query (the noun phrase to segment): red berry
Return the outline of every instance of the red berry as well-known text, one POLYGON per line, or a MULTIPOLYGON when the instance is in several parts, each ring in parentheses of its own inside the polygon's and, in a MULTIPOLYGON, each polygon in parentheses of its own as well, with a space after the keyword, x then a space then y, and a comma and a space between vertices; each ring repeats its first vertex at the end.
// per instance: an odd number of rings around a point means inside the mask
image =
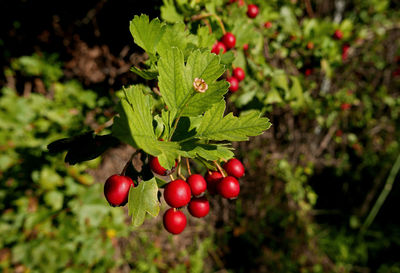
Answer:
POLYGON ((248 44, 244 44, 243 46, 243 50, 246 51, 249 49, 249 45, 248 44))
POLYGON ((231 176, 227 176, 219 183, 217 189, 218 189, 218 193, 225 198, 229 198, 228 199, 237 197, 238 196, 240 191, 240 187, 239 183, 237 179, 231 176))
POLYGON ((230 83, 229 90, 233 93, 237 91, 239 87, 239 81, 234 77, 228 77, 227 80, 230 83))
POLYGON ((312 50, 314 47, 314 43, 312 42, 308 42, 307 45, 307 49, 312 50))
MULTIPOLYGON (((161 166, 157 157, 150 156, 149 161, 150 167, 152 171, 160 175, 165 176, 171 174, 174 170, 174 168, 170 170, 166 170, 165 168, 161 166)), ((177 166, 177 162, 175 162, 175 167, 177 166)))
POLYGON ((238 0, 229 0, 229 4, 230 2, 231 4, 237 1, 238 0))
POLYGON ((234 69, 232 75, 233 73, 233 77, 235 77, 239 82, 243 80, 244 80, 245 76, 245 73, 243 69, 239 67, 238 67, 234 69))
POLYGON ((201 197, 199 198, 193 198, 190 202, 188 206, 188 209, 191 215, 195 217, 200 218, 205 216, 209 213, 210 207, 209 203, 206 197, 201 197))
POLYGON ((343 38, 343 34, 341 30, 337 29, 338 30, 335 30, 333 37, 338 40, 341 40, 343 38))
POLYGON ((180 179, 177 179, 167 184, 164 191, 164 198, 167 204, 173 208, 177 208, 182 207, 188 204, 191 198, 191 191, 189 185, 184 181, 180 179))
POLYGON ((226 48, 224 43, 218 41, 218 42, 215 43, 212 48, 211 52, 216 54, 219 55, 222 49, 222 54, 226 52, 226 48))
POLYGON ((207 188, 207 184, 205 180, 202 175, 198 174, 194 174, 190 176, 189 176, 187 180, 188 185, 189 184, 191 191, 192 195, 197 196, 203 193, 204 193, 207 188))
POLYGON ((351 47, 347 44, 345 44, 344 46, 343 44, 342 51, 342 60, 344 61, 346 60, 348 56, 348 52, 350 48, 351 47))
POLYGON ((212 195, 217 193, 217 186, 219 183, 223 178, 222 174, 219 172, 215 171, 213 172, 208 172, 205 177, 205 179, 207 182, 207 189, 210 194, 212 194, 212 195))
POLYGON ((341 109, 344 111, 349 110, 351 107, 352 106, 348 103, 342 103, 341 105, 341 109))
POLYGON ((304 71, 305 76, 309 76, 313 73, 313 69, 312 68, 309 68, 305 69, 305 73, 304 71))
POLYGON ((233 176, 237 178, 239 178, 243 176, 245 171, 243 164, 237 159, 235 158, 233 158, 223 165, 223 167, 229 176, 233 176))
POLYGON ((126 176, 118 175, 114 174, 116 175, 113 175, 107 179, 104 185, 104 194, 107 200, 111 206, 124 206, 127 202, 130 188, 135 186, 132 180, 132 179, 126 176))
POLYGON ((339 130, 336 131, 336 135, 337 137, 341 137, 343 135, 343 131, 339 129, 339 130))
POLYGON ((269 21, 268 21, 264 23, 264 27, 268 29, 272 27, 272 23, 269 21))
POLYGON ((221 39, 222 43, 225 45, 226 49, 230 49, 234 47, 236 43, 236 39, 234 35, 232 33, 228 32, 226 34, 225 33, 221 39))
POLYGON ((253 4, 249 4, 247 8, 248 8, 247 11, 247 16, 250 18, 254 18, 258 15, 259 11, 259 10, 258 6, 253 4))
POLYGON ((238 3, 239 6, 244 6, 245 5, 244 0, 239 0, 238 3))
POLYGON ((185 216, 183 212, 180 211, 173 208, 169 208, 165 213, 163 217, 163 223, 166 230, 171 233, 175 235, 180 233, 185 229, 187 222, 186 216, 185 216))

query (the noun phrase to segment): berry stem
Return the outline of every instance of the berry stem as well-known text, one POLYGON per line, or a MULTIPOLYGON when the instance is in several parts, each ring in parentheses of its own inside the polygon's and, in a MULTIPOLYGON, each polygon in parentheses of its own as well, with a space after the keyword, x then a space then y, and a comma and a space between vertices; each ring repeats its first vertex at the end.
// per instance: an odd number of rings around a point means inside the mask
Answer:
POLYGON ((310 18, 313 18, 314 16, 314 11, 313 13, 312 7, 310 1, 311 0, 304 0, 306 6, 306 10, 310 18))
POLYGON ((175 180, 172 174, 169 175, 169 176, 172 182, 173 181, 175 180))
POLYGON ((227 177, 226 176, 220 165, 215 161, 213 161, 219 171, 223 177, 227 177))
POLYGON ((132 154, 130 158, 125 165, 122 171, 121 170, 121 175, 125 176, 126 171, 129 166, 132 162, 133 158, 142 150, 139 149, 137 150, 132 154))
POLYGON ((186 180, 186 178, 182 175, 181 171, 181 167, 180 160, 179 161, 178 168, 177 172, 178 176, 184 180, 186 180))
POLYGON ((212 28, 209 22, 205 19, 204 19, 201 21, 205 23, 204 24, 208 27, 210 35, 212 32, 212 28))
POLYGON ((209 17, 215 17, 215 18, 218 22, 220 26, 223 33, 224 35, 226 32, 226 31, 223 23, 221 19, 218 15, 210 13, 204 13, 206 14, 201 14, 192 16, 191 19, 193 21, 200 20, 209 17))
POLYGON ((191 175, 191 171, 190 167, 189 160, 190 159, 186 158, 186 163, 187 169, 189 176, 191 175))

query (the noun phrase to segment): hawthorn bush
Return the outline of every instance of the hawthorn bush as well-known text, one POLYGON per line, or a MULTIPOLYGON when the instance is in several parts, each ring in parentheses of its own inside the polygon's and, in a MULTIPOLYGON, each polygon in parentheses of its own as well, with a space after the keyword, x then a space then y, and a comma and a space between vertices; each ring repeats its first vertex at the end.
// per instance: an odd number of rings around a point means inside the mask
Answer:
MULTIPOLYGON (((84 130, 81 125, 86 111, 109 101, 96 102, 96 96, 74 85, 78 93, 57 104, 57 96, 44 98, 36 94, 20 98, 13 90, 5 89, 0 101, 7 117, 18 117, 11 105, 39 105, 34 109, 44 116, 43 107, 70 113, 68 100, 77 108, 74 120, 60 127, 64 122, 49 115, 32 128, 31 140, 41 147, 35 150, 37 164, 32 171, 17 163, 27 150, 9 148, 1 159, 3 176, 6 182, 2 194, 6 201, 22 196, 11 203, 4 202, 5 217, 1 224, 5 233, 23 229, 25 236, 4 236, 2 244, 5 255, 3 268, 15 267, 40 272, 49 263, 53 272, 63 269, 79 272, 82 267, 100 271, 111 268, 136 272, 212 272, 218 269, 236 272, 399 272, 400 268, 396 254, 399 249, 398 220, 393 218, 399 190, 394 183, 400 168, 399 126, 400 44, 399 5, 388 1, 240 1, 178 1, 164 0, 161 9, 161 20, 143 15, 135 16, 129 25, 134 42, 144 51, 147 61, 130 69, 143 79, 141 83, 125 87, 116 94, 120 101, 112 121, 96 116, 106 126, 95 133, 84 130), (110 173, 110 178, 81 191, 70 191, 82 177, 91 179, 84 171, 92 164, 83 162, 97 157, 122 141, 136 149, 128 161, 122 163, 121 176, 110 173), (49 207, 56 211, 49 222, 46 213, 37 218, 37 225, 31 225, 30 215, 21 212, 30 210, 31 199, 43 201, 35 210, 49 211, 49 207), (78 216, 83 210, 74 210, 73 205, 92 203, 100 204, 89 213, 103 213, 104 217, 93 225, 90 216, 78 216), (76 166, 62 164, 43 152, 46 145, 58 138, 64 138, 49 145, 50 151, 67 151, 65 161, 76 166), (76 236, 77 230, 62 228, 67 224, 60 216, 84 225, 86 236, 76 236), (112 206, 127 205, 132 221, 123 224, 123 209, 109 207, 105 198, 101 199, 103 183, 105 196, 112 206), (75 244, 63 244, 68 250, 50 242, 66 240, 58 236, 58 230, 65 230, 66 238, 79 238, 75 244), (112 253, 113 248, 123 250, 116 261, 103 250, 112 253), (44 247, 54 250, 49 257, 41 255, 44 247), (31 189, 23 185, 32 181, 42 186, 31 189), (120 237, 118 248, 114 237, 117 229, 120 237), (55 182, 51 188, 41 185, 49 181, 55 182), (165 216, 144 220, 158 215, 161 209, 165 216), (87 249, 84 243, 100 245, 87 249), (15 176, 23 169, 24 177, 15 176)), ((30 69, 29 63, 38 61, 38 56, 20 58, 11 68, 40 74, 49 90, 62 72, 44 62, 39 66, 45 73, 30 69)), ((4 140, 25 137, 18 145, 24 148, 26 136, 20 130, 28 125, 7 121, 4 140)))

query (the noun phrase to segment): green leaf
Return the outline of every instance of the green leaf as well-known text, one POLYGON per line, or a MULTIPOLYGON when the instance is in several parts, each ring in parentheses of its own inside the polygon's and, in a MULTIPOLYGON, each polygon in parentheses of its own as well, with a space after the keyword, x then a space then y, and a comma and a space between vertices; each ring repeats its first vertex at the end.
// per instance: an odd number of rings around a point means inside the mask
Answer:
POLYGON ((175 7, 175 5, 174 0, 164 0, 163 2, 163 6, 161 6, 161 15, 162 19, 168 22, 172 23, 180 21, 183 21, 184 18, 182 14, 178 13, 175 7))
POLYGON ((272 89, 268 91, 267 95, 264 101, 265 104, 269 104, 278 103, 282 102, 282 99, 278 91, 274 88, 272 88, 272 89))
POLYGON ((214 43, 216 39, 213 35, 211 35, 209 30, 208 27, 204 26, 203 27, 199 27, 197 31, 198 43, 199 44, 197 44, 199 48, 210 48, 214 43))
POLYGON ((222 158, 228 160, 234 156, 234 154, 232 151, 233 148, 228 146, 225 144, 203 144, 196 141, 191 140, 181 144, 181 149, 186 151, 185 157, 196 158, 200 157, 210 161, 218 160, 222 158))
POLYGON ((236 39, 236 47, 238 48, 242 48, 244 44, 248 43, 250 41, 254 41, 256 37, 253 24, 249 24, 247 20, 249 20, 246 18, 240 18, 242 19, 234 20, 234 24, 233 28, 231 32, 235 35, 236 39))
POLYGON ((159 71, 159 85, 162 96, 169 109, 173 114, 173 118, 180 116, 195 116, 204 113, 210 106, 223 100, 223 96, 227 91, 229 84, 225 81, 216 81, 224 72, 225 68, 220 62, 220 57, 208 52, 202 52, 199 50, 194 51, 188 58, 187 63, 185 67, 183 52, 174 46, 172 49, 167 50, 165 55, 161 57, 158 63, 159 71), (193 87, 193 82, 195 78, 202 78, 208 85, 208 89, 203 93, 196 92, 193 87))
POLYGON ((271 86, 274 86, 283 89, 284 91, 288 91, 288 81, 287 77, 283 71, 280 71, 276 73, 275 72, 272 78, 271 86))
POLYGON ((149 95, 144 95, 142 86, 136 85, 124 90, 125 96, 121 101, 121 104, 119 110, 119 117, 116 116, 113 127, 113 135, 117 137, 122 141, 127 143, 135 147, 143 150, 147 153, 158 157, 161 165, 168 169, 173 168, 175 161, 179 154, 178 150, 179 146, 177 143, 158 140, 155 134, 153 126, 152 105, 152 97, 149 95))
POLYGON ((53 210, 58 210, 62 208, 63 204, 64 197, 63 194, 57 191, 50 191, 44 195, 44 200, 48 206, 49 205, 53 210))
POLYGON ((132 66, 130 70, 138 75, 143 78, 147 80, 157 79, 158 73, 156 70, 147 69, 149 70, 142 70, 134 66, 132 66))
POLYGON ((185 24, 183 23, 177 23, 169 27, 168 25, 166 28, 165 33, 159 43, 157 50, 160 56, 162 56, 166 55, 168 50, 173 47, 177 47, 178 48, 183 52, 184 52, 188 42, 193 39, 192 35, 190 35, 189 31, 185 28, 185 24))
POLYGON ((165 26, 160 22, 158 18, 156 18, 149 22, 149 17, 143 14, 139 16, 136 15, 130 23, 130 31, 133 37, 135 43, 144 49, 148 53, 155 55, 157 46, 161 39, 165 31, 165 26))
POLYGON ((143 224, 146 214, 147 213, 154 217, 158 215, 160 208, 157 196, 158 192, 158 188, 156 180, 153 178, 148 181, 144 181, 140 182, 138 186, 130 189, 128 205, 129 213, 132 217, 132 222, 133 226, 137 227, 143 224))
POLYGON ((239 117, 235 117, 232 113, 230 113, 224 117, 223 115, 225 110, 225 102, 220 102, 212 107, 212 108, 205 113, 202 121, 197 131, 196 137, 202 139, 221 141, 227 140, 228 141, 247 141, 249 136, 255 136, 262 133, 269 128, 271 124, 268 118, 261 118, 259 112, 255 111, 251 111, 239 117))
POLYGON ((233 62, 235 58, 235 56, 233 52, 231 51, 229 51, 221 55, 221 64, 223 64, 227 66, 230 66, 233 62))

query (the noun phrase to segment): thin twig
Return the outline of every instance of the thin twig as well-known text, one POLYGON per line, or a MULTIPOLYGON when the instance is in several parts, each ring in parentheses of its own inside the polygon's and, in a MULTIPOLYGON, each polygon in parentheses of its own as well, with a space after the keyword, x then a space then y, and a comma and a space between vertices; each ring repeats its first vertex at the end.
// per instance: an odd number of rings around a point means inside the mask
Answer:
POLYGON ((178 176, 184 180, 186 180, 185 176, 182 175, 181 170, 181 164, 179 163, 177 172, 178 176))
POLYGON ((189 176, 191 176, 191 172, 189 160, 190 159, 186 158, 186 163, 187 169, 189 176))
POLYGON ((328 145, 330 141, 337 129, 337 125, 336 124, 332 126, 331 126, 328 132, 324 138, 321 142, 318 149, 315 154, 316 158, 317 157, 325 150, 328 145))
POLYGON ((192 16, 191 19, 192 21, 201 20, 208 17, 215 17, 215 18, 218 22, 222 30, 223 34, 227 33, 226 32, 224 25, 221 19, 218 15, 210 13, 205 13, 207 14, 201 14, 192 16))
POLYGON ((383 189, 366 219, 362 226, 361 230, 361 234, 363 234, 368 228, 371 225, 380 209, 386 199, 392 188, 395 179, 397 175, 400 170, 400 154, 399 154, 390 172, 383 189))
POLYGON ((309 16, 309 17, 313 18, 314 16, 314 12, 313 12, 310 0, 304 0, 306 6, 306 10, 309 16))
POLYGON ((219 171, 223 177, 227 177, 226 176, 220 165, 215 161, 213 161, 219 171))

